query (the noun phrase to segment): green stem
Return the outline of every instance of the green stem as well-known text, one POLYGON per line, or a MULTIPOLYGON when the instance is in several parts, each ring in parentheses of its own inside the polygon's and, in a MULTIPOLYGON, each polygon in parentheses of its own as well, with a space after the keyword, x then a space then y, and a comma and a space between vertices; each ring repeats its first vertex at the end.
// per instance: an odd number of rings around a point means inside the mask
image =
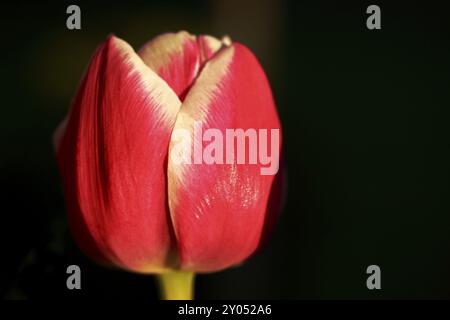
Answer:
POLYGON ((159 285, 160 289, 161 298, 164 300, 193 300, 193 295, 194 273, 190 272, 174 271, 157 275, 159 285))

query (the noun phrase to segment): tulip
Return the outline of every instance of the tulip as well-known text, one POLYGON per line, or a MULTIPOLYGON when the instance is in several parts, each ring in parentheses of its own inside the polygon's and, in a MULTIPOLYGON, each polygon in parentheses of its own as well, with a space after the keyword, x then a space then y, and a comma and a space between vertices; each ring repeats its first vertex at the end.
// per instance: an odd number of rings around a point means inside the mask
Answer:
MULTIPOLYGON (((159 275, 166 298, 190 298, 193 274, 218 271, 240 263, 251 255, 267 237, 280 207, 283 169, 275 175, 261 175, 262 164, 240 164, 234 163, 212 164, 176 164, 169 155, 175 144, 172 135, 178 128, 192 132, 194 122, 200 122, 205 129, 214 128, 223 131, 228 128, 281 129, 270 87, 261 66, 248 48, 225 37, 221 40, 208 36, 194 36, 184 32, 161 34, 146 44, 136 53, 130 45, 115 36, 110 36, 95 52, 74 98, 69 114, 56 130, 54 137, 57 160, 62 181, 71 233, 82 251, 98 263, 139 273, 159 275)), ((278 157, 282 149, 278 145, 274 153, 278 157)))

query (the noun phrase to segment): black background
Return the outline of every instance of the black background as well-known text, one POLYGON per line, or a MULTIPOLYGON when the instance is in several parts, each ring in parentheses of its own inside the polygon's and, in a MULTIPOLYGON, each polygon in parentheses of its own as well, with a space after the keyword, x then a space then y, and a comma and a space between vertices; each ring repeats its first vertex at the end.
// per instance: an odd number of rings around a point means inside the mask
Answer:
POLYGON ((288 168, 288 189, 287 202, 268 247, 241 266, 220 273, 197 276, 196 298, 306 298, 310 299, 383 298, 450 298, 450 129, 448 125, 450 100, 450 31, 447 7, 443 3, 400 1, 390 4, 378 2, 233 0, 215 1, 179 1, 73 2, 82 8, 82 31, 69 31, 66 27, 66 8, 70 3, 19 3, 1 4, 2 75, 1 80, 0 155, 1 257, 0 292, 3 298, 76 298, 91 297, 158 298, 153 277, 108 270, 93 264, 78 251, 67 230, 63 197, 51 142, 52 133, 66 113, 84 69, 97 45, 112 31, 136 48, 160 33, 185 29, 194 34, 228 35, 251 48, 264 66, 273 89, 283 126, 288 168), (80 265, 82 272, 82 291, 66 290, 66 267, 70 264, 80 265), (369 291, 366 287, 366 267, 372 264, 380 265, 382 272, 382 290, 369 291), (365 27, 368 4, 379 4, 382 14, 382 30, 370 31, 365 27))

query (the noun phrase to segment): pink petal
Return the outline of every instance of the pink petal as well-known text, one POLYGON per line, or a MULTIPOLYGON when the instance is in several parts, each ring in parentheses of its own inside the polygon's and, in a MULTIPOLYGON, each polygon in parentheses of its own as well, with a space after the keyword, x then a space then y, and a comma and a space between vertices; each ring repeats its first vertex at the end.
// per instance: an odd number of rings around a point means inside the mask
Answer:
POLYGON ((82 250, 96 260, 138 272, 157 272, 169 266, 173 247, 173 235, 167 206, 166 161, 170 136, 181 102, 164 81, 146 65, 127 43, 112 35, 95 53, 72 106, 65 131, 60 138, 57 155, 64 187, 71 229, 82 250))
MULTIPOLYGON (((275 175, 261 175, 261 164, 176 164, 169 154, 168 171, 169 206, 177 240, 182 269, 204 272, 216 271, 241 262, 256 250, 261 240, 266 218, 270 216, 266 212, 275 175)), ((254 56, 247 48, 235 42, 232 46, 222 49, 206 64, 186 97, 178 116, 174 129, 188 129, 192 134, 194 121, 202 121, 203 131, 209 128, 219 128, 225 137, 225 129, 280 129, 280 125, 270 88, 264 72, 254 56)), ((171 141, 169 153, 175 148, 175 142, 171 141)))
POLYGON ((210 36, 197 36, 191 35, 184 31, 176 33, 168 33, 158 36, 146 44, 139 50, 139 54, 145 63, 161 77, 175 92, 181 100, 183 100, 194 80, 196 78, 204 63, 210 58, 221 48, 222 44, 220 41, 210 36))

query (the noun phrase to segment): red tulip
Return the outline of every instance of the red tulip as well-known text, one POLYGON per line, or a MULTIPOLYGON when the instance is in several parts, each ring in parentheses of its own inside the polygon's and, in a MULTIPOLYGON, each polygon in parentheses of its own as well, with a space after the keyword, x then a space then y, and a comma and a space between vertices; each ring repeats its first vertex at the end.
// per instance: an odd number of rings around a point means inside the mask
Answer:
MULTIPOLYGON (((269 84, 261 67, 250 50, 241 44, 206 36, 194 36, 184 32, 159 36, 147 44, 137 53, 124 41, 112 35, 97 49, 78 90, 67 118, 54 134, 58 162, 63 183, 71 231, 81 249, 98 262, 141 273, 160 273, 171 270, 202 272, 217 271, 242 262, 257 249, 272 224, 279 207, 281 170, 275 176, 278 166, 270 174, 262 174, 268 163, 240 163, 236 160, 222 163, 178 163, 169 155, 179 142, 174 139, 174 134, 179 128, 194 134, 194 124, 200 123, 204 131, 213 128, 225 134, 226 129, 281 129, 269 84)), ((272 158, 279 160, 281 135, 267 144, 268 152, 272 148, 272 158)), ((200 143, 201 149, 207 145, 207 140, 200 143)), ((250 159, 252 150, 245 153, 250 159)), ((193 158, 199 153, 194 150, 193 158)))

